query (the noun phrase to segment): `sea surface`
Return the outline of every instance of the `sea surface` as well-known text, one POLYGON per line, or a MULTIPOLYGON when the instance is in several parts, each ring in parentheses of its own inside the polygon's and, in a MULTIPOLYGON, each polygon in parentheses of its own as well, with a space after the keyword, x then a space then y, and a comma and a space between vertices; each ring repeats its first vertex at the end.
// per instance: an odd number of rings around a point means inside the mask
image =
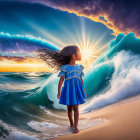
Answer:
MULTIPOLYGON (((23 73, 17 72, 1 72, 0 75, 1 80, 0 81, 0 135, 0 139, 7 139, 12 140, 27 139, 49 139, 57 136, 58 135, 62 135, 72 133, 72 131, 69 126, 69 123, 67 115, 66 106, 62 104, 59 109, 54 106, 54 102, 58 104, 58 99, 56 98, 57 92, 53 93, 49 91, 47 91, 47 84, 50 79, 55 76, 51 73, 37 72, 21 72, 23 73), (54 95, 55 100, 51 100, 52 93, 54 95)), ((80 118, 79 123, 79 129, 83 129, 103 123, 106 120, 99 118, 92 120, 89 118, 80 118)), ((54 89, 56 83, 49 88, 54 89)))
MULTIPOLYGON (((50 139, 59 135, 63 135, 73 133, 69 126, 69 123, 67 115, 67 106, 59 104, 59 100, 57 97, 58 86, 59 78, 56 73, 38 72, 1 72, 0 75, 0 139, 17 140, 29 140, 40 139, 38 140, 50 139)), ((121 32, 115 39, 111 41, 109 46, 107 50, 97 59, 85 73, 85 76, 83 77, 85 89, 87 94, 86 103, 79 106, 80 115, 81 114, 96 110, 109 105, 113 105, 114 103, 119 102, 130 97, 138 95, 140 92, 140 39, 136 38, 133 33, 125 35, 121 32)), ((78 125, 80 130, 84 129, 98 125, 107 121, 105 118, 98 118, 94 119, 88 118, 80 118, 78 125)))

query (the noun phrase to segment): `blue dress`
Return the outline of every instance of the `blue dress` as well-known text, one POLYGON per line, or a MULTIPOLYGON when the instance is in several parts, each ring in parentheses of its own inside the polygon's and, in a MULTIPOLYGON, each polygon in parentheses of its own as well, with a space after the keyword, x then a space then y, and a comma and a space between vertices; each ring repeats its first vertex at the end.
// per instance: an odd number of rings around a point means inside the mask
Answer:
POLYGON ((63 64, 60 68, 60 73, 59 71, 58 77, 64 76, 65 78, 63 85, 61 89, 61 94, 60 98, 59 103, 65 105, 74 105, 81 104, 85 103, 85 94, 81 79, 81 76, 84 76, 84 71, 83 73, 84 66, 79 64, 72 66, 68 64, 64 65, 63 64))

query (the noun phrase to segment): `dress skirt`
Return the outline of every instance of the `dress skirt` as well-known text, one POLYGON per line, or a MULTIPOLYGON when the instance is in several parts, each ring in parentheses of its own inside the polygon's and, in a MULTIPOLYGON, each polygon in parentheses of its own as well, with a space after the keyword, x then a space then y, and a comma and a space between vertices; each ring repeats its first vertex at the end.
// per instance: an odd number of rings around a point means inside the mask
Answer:
POLYGON ((74 105, 81 104, 85 103, 85 94, 81 80, 82 79, 76 78, 72 78, 67 80, 66 81, 65 79, 64 84, 61 89, 61 94, 60 98, 59 103, 65 105, 74 105))

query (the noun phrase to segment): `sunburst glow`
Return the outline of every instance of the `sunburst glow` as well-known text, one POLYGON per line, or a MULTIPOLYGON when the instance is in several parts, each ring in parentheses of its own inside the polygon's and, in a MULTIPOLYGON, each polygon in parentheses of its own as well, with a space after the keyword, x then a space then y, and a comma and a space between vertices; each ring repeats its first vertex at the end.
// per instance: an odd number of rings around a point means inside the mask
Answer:
MULTIPOLYGON (((105 43, 102 47, 100 46, 99 48, 99 45, 102 41, 106 35, 106 32, 102 33, 102 34, 98 39, 96 35, 93 39, 92 33, 86 30, 85 19, 84 17, 80 17, 80 24, 78 29, 76 24, 72 25, 74 29, 72 34, 69 31, 69 29, 65 28, 63 24, 62 26, 59 22, 60 21, 55 20, 56 23, 62 31, 62 33, 66 35, 67 37, 64 42, 61 40, 61 36, 60 34, 60 38, 58 38, 54 36, 49 32, 45 30, 41 27, 36 25, 35 23, 30 23, 32 22, 27 21, 27 24, 31 26, 30 27, 38 32, 38 34, 40 34, 46 37, 48 41, 52 42, 52 43, 57 45, 60 49, 68 45, 72 45, 70 44, 77 45, 80 49, 82 57, 82 59, 81 61, 77 61, 78 64, 80 64, 84 65, 85 69, 84 68, 85 72, 90 66, 90 65, 94 63, 94 62, 98 57, 102 53, 107 49, 108 45, 108 43, 105 43), (80 33, 79 31, 80 29, 80 33)), ((64 38, 63 39, 64 41, 64 38)))
POLYGON ((80 63, 82 63, 84 66, 89 67, 90 65, 91 64, 92 64, 97 57, 97 56, 94 55, 94 48, 92 47, 81 47, 80 49, 81 51, 82 59, 80 63))

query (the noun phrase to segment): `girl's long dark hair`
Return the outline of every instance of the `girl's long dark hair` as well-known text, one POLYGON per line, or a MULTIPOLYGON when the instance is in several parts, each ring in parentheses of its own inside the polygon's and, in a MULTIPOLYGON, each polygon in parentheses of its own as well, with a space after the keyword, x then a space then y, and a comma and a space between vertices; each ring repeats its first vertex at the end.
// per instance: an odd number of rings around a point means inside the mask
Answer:
POLYGON ((46 48, 44 49, 38 49, 36 50, 38 59, 40 59, 44 61, 53 68, 58 71, 60 68, 60 66, 67 64, 69 64, 70 60, 71 60, 72 54, 75 54, 76 56, 78 47, 74 45, 69 45, 71 46, 67 46, 62 49, 63 50, 57 51, 46 48))

